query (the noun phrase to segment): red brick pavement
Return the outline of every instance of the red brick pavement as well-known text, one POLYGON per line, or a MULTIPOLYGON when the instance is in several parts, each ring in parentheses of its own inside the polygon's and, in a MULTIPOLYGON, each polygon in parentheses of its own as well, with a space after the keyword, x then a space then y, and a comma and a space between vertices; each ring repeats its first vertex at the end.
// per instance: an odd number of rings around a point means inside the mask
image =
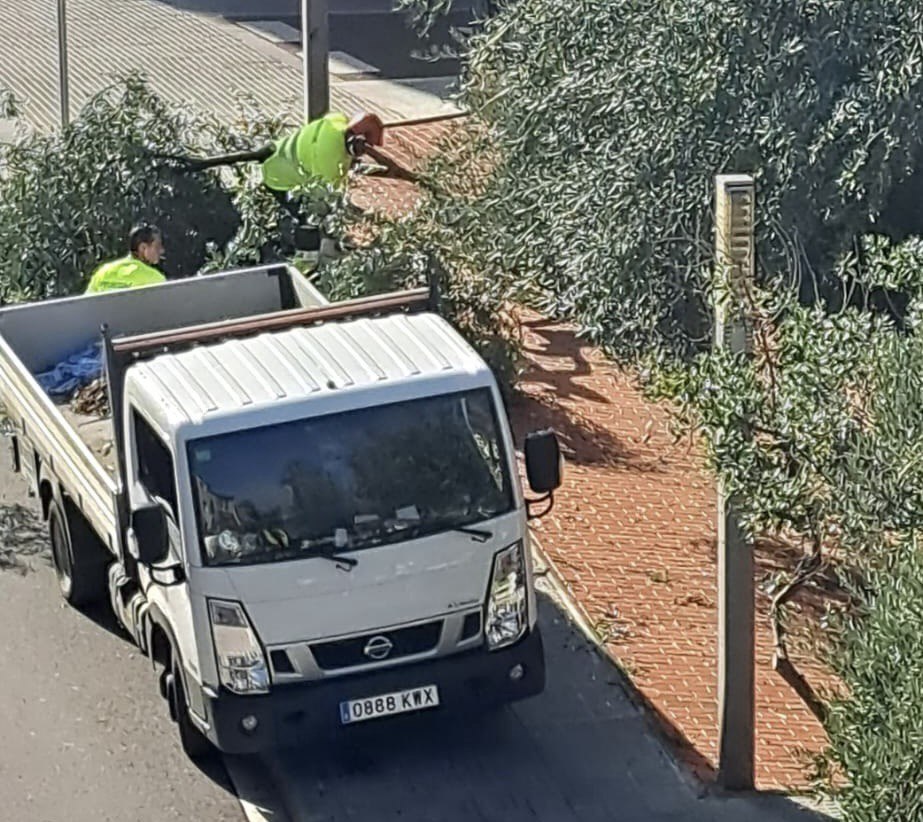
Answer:
MULTIPOLYGON (((694 444, 675 441, 668 431, 668 411, 645 402, 631 380, 594 349, 579 342, 571 328, 528 315, 524 331, 529 368, 512 411, 517 434, 551 424, 558 430, 568 451, 568 472, 552 513, 535 526, 542 545, 591 625, 601 634, 685 762, 703 779, 713 776, 717 733, 716 690, 716 578, 714 481, 694 444)), ((757 775, 760 788, 804 788, 806 756, 824 746, 823 730, 792 690, 770 669, 771 649, 766 597, 759 596, 757 620, 757 775)), ((408 169, 416 169, 452 125, 452 121, 394 127, 386 132, 385 151, 408 169)), ((362 207, 393 216, 405 215, 417 202, 418 193, 411 183, 371 176, 353 186, 353 200, 362 207)), ((813 659, 792 657, 814 686, 830 681, 813 659)), ((758 553, 758 577, 778 566, 779 558, 765 550, 758 553)))
MULTIPOLYGON (((517 434, 552 424, 562 437, 568 459, 566 481, 551 514, 535 526, 539 541, 581 609, 618 660, 687 763, 701 778, 713 777, 717 734, 716 685, 716 576, 714 483, 696 446, 687 440, 676 443, 668 428, 667 410, 646 402, 630 379, 590 346, 580 344, 571 328, 530 315, 525 324, 525 344, 529 367, 512 411, 517 434)), ((759 596, 757 620, 757 777, 760 788, 785 789, 805 787, 807 754, 822 749, 825 737, 820 725, 795 694, 770 668, 771 646, 766 597, 759 596)), ((813 660, 794 658, 814 686, 830 681, 822 668, 813 660)), ((759 555, 757 573, 760 579, 778 558, 764 552, 759 555)))
MULTIPOLYGON (((453 118, 424 123, 392 126, 386 129, 382 152, 408 171, 419 170, 423 162, 434 153, 439 142, 457 120, 453 118)), ((388 178, 377 175, 369 175, 358 178, 351 187, 352 202, 359 207, 372 212, 393 217, 404 216, 414 208, 419 198, 419 192, 414 183, 401 179, 388 178)))

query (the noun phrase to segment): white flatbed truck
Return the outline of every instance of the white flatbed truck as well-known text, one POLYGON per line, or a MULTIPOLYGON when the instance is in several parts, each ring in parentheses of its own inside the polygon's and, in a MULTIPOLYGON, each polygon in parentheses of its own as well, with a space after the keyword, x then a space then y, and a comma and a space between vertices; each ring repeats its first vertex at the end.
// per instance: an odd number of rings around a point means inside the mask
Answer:
MULTIPOLYGON (((9 417, 13 465, 26 476, 48 523, 53 559, 62 594, 74 607, 108 599, 120 623, 151 661, 184 749, 194 758, 214 752, 246 753, 305 740, 319 733, 349 733, 353 724, 413 712, 457 712, 540 694, 546 677, 530 559, 526 501, 519 481, 512 434, 495 378, 477 353, 432 309, 432 293, 424 289, 331 304, 297 272, 285 266, 263 266, 129 290, 13 306, 0 310, 0 398, 9 417), (46 395, 36 376, 96 338, 100 341, 110 403, 107 416, 80 415, 46 395)), ((548 500, 560 481, 561 462, 555 434, 547 430, 526 438, 526 462, 532 490, 548 500)))

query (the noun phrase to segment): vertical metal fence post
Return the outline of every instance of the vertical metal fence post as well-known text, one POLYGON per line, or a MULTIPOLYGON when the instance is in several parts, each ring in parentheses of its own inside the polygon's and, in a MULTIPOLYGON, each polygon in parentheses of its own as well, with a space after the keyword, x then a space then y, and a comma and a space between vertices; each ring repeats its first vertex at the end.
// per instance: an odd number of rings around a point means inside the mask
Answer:
MULTIPOLYGON (((719 720, 718 783, 727 790, 751 790, 754 786, 755 740, 754 601, 754 567, 753 546, 741 530, 734 497, 729 495, 719 479, 718 490, 718 555, 719 635, 718 684, 719 720)), ((719 175, 716 180, 716 262, 728 293, 719 299, 716 311, 715 345, 738 354, 749 350, 747 321, 741 297, 746 282, 753 283, 755 274, 755 183, 750 175, 719 175)))
POLYGON ((328 0, 302 0, 301 7, 304 115, 306 122, 328 113, 329 107, 329 39, 328 0))
POLYGON ((69 67, 66 0, 57 0, 57 18, 59 93, 60 115, 62 129, 68 125, 70 121, 69 67))

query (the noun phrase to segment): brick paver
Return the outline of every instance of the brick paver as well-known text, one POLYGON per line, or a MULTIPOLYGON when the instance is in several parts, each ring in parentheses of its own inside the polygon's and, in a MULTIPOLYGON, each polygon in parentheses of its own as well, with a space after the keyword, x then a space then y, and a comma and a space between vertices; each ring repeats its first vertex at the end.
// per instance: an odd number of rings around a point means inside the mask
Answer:
MULTIPOLYGON (((567 447, 568 472, 552 513, 535 525, 539 539, 573 596, 672 736, 680 743, 687 761, 701 776, 708 777, 715 762, 717 727, 716 702, 716 577, 714 481, 704 467, 698 447, 688 441, 673 442, 666 409, 646 403, 632 381, 592 348, 577 341, 572 328, 530 315, 524 327, 529 366, 513 416, 518 432, 553 424, 567 447)), ((759 785, 764 788, 805 787, 805 753, 819 750, 825 742, 822 728, 787 684, 771 670, 771 640, 765 595, 758 598, 757 633, 757 768, 759 785)), ((828 681, 825 673, 815 661, 794 658, 815 686, 828 681)), ((765 553, 759 555, 757 573, 761 579, 775 558, 765 553)))

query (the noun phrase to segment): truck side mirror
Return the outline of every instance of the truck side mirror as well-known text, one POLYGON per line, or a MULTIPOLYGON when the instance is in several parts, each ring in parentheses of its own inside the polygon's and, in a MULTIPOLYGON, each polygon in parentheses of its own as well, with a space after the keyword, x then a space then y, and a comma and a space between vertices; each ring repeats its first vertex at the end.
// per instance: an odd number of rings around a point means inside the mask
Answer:
POLYGON ((133 510, 131 514, 131 526, 137 542, 138 562, 146 566, 151 566, 161 562, 167 558, 169 551, 169 536, 166 513, 160 504, 154 503, 133 510))
POLYGON ((562 479, 560 446, 555 432, 551 428, 542 431, 530 433, 526 438, 525 445, 525 457, 528 481, 531 488, 534 492, 539 494, 550 495, 561 486, 562 479))

